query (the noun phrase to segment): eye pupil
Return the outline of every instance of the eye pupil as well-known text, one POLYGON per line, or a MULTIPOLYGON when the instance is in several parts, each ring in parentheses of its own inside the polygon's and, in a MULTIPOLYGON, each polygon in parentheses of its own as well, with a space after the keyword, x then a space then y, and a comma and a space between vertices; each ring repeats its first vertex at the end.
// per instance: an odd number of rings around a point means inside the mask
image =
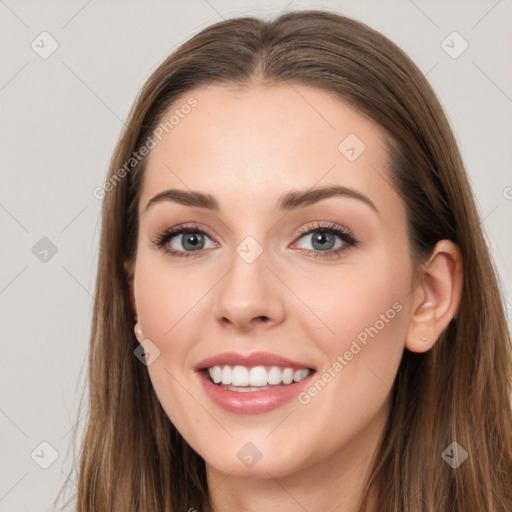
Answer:
POLYGON ((197 233, 190 233, 185 236, 183 236, 183 240, 182 244, 185 249, 189 249, 196 250, 200 249, 204 243, 204 239, 201 234, 197 233), (192 245, 189 247, 187 247, 187 243, 188 244, 192 245))
POLYGON ((321 249, 325 249, 327 244, 328 245, 329 245, 329 241, 331 242, 331 246, 327 248, 331 248, 334 241, 334 237, 331 233, 321 232, 317 232, 315 233, 317 234, 312 236, 313 242, 313 246, 315 243, 319 243, 321 249))

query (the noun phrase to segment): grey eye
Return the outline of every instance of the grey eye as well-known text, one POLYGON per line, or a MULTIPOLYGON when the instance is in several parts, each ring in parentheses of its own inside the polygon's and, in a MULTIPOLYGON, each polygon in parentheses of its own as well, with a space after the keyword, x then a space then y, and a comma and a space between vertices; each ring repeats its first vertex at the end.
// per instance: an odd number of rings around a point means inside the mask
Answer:
POLYGON ((341 242, 337 247, 335 247, 336 239, 337 238, 341 240, 339 236, 332 233, 327 232, 320 230, 315 230, 305 234, 300 237, 301 239, 305 238, 309 238, 310 242, 313 246, 312 249, 306 248, 307 250, 324 251, 329 250, 336 249, 342 246, 341 242))
POLYGON ((173 235, 169 240, 169 244, 173 250, 191 252, 200 250, 205 248, 206 240, 208 236, 202 233, 191 231, 186 231, 173 235))

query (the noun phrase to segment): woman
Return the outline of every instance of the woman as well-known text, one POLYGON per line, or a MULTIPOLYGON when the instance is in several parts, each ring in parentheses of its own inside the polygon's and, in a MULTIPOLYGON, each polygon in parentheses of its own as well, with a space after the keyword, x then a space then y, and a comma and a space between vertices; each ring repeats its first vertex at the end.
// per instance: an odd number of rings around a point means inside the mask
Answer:
POLYGON ((363 24, 327 11, 289 12, 270 22, 252 18, 230 19, 206 28, 175 51, 149 78, 136 102, 114 154, 106 183, 100 193, 104 196, 101 243, 90 354, 90 414, 81 452, 77 511, 291 510, 394 511, 512 511, 511 352, 502 299, 458 148, 442 108, 420 70, 391 41, 363 24))

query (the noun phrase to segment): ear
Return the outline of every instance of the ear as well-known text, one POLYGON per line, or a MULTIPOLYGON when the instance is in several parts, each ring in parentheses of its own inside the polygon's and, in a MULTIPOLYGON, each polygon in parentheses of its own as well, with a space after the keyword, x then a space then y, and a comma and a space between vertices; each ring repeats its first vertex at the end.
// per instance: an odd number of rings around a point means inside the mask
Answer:
POLYGON ((125 260, 124 265, 125 271, 129 286, 130 296, 130 301, 133 314, 135 316, 137 315, 137 311, 135 302, 133 281, 134 283, 134 262, 130 260, 125 260))
POLYGON ((461 254, 457 245, 448 240, 441 240, 435 247, 429 260, 421 266, 418 277, 419 283, 414 290, 411 303, 413 312, 410 321, 405 341, 405 348, 413 352, 421 353, 430 350, 457 312, 461 301, 463 281, 463 264, 461 254))

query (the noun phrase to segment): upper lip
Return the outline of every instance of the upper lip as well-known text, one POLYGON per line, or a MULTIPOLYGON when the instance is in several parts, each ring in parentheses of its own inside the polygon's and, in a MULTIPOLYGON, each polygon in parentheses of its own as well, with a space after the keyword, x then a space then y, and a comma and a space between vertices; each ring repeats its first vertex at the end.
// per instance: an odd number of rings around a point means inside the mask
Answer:
POLYGON ((255 352, 248 354, 241 354, 233 352, 225 352, 207 358, 203 360, 196 365, 196 370, 202 370, 216 366, 220 366, 224 365, 253 367, 258 366, 277 366, 285 368, 302 369, 314 369, 310 364, 292 360, 278 355, 266 352, 255 352))

